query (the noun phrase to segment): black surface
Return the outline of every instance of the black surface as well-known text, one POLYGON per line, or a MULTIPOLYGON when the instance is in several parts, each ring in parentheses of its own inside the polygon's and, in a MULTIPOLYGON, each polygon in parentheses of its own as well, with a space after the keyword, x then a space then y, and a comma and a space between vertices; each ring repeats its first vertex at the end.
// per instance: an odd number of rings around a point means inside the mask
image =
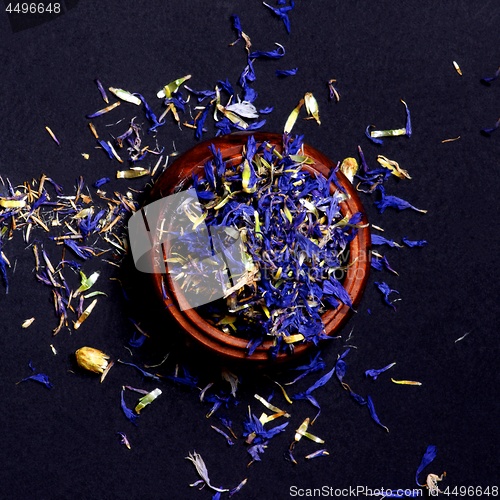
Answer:
MULTIPOLYGON (((232 488, 247 476, 248 483, 235 498, 290 498, 290 489, 331 487, 412 488, 419 461, 429 443, 439 447, 435 461, 421 474, 448 472, 441 486, 498 486, 497 396, 498 298, 498 180, 500 132, 484 138, 479 132, 499 119, 500 80, 485 88, 479 78, 493 74, 500 63, 500 6, 497 1, 298 2, 290 13, 291 35, 260 1, 220 2, 79 2, 58 18, 31 28, 15 29, 4 12, 0 13, 0 65, 2 72, 0 174, 16 185, 46 173, 70 191, 79 174, 90 183, 103 176, 113 177, 118 165, 95 148, 85 115, 104 106, 93 80, 143 94, 161 112, 156 93, 168 81, 192 73, 191 88, 212 88, 217 80, 228 78, 235 87, 246 60, 243 43, 228 47, 235 38, 229 16, 237 13, 256 50, 271 50, 278 41, 288 52, 281 61, 256 60, 257 107, 276 106, 267 118, 267 131, 282 131, 286 118, 306 91, 313 92, 319 103, 322 124, 301 120, 294 130, 335 161, 356 155, 359 144, 372 167, 379 153, 396 160, 414 177, 409 181, 390 180, 387 190, 429 213, 387 211, 382 216, 366 201, 372 223, 385 227, 387 237, 429 240, 423 249, 391 249, 385 252, 400 277, 374 272, 358 313, 323 353, 329 371, 353 328, 346 380, 357 393, 372 396, 380 418, 390 433, 377 426, 334 380, 314 393, 323 409, 311 432, 325 439, 330 456, 305 462, 304 455, 321 447, 304 439, 296 447, 297 467, 282 458, 297 426, 316 409, 303 400, 288 406, 277 387, 263 377, 242 388, 239 405, 225 412, 240 435, 249 403, 257 415, 265 409, 251 396, 256 389, 264 398, 276 389, 273 402, 293 414, 288 429, 270 442, 261 462, 245 467, 250 459, 241 438, 232 448, 209 426, 218 422, 204 417, 211 406, 198 402, 198 392, 167 382, 150 382, 128 367, 114 366, 104 383, 75 369, 71 353, 83 345, 92 345, 117 357, 142 364, 159 362, 170 347, 171 324, 157 312, 145 291, 148 283, 130 270, 122 274, 131 290, 132 304, 124 300, 116 281, 99 278, 107 295, 79 331, 51 334, 56 323, 49 290, 34 279, 32 255, 18 234, 2 248, 15 268, 9 270, 10 290, 0 296, 1 401, 0 498, 12 499, 170 499, 211 498, 210 492, 188 487, 198 476, 185 457, 194 450, 203 456, 214 484, 232 488), (124 383, 149 390, 160 386, 164 394, 144 411, 137 428, 127 421, 119 408, 120 389, 124 383), (389 129, 405 124, 401 98, 410 105, 414 136, 389 139, 380 148, 363 137, 367 124, 389 129), (131 314, 155 337, 131 356, 124 346, 132 333, 131 314), (401 293, 396 313, 383 304, 372 282, 377 279, 386 281, 401 293), (52 391, 32 382, 15 385, 30 373, 28 360, 53 380, 52 391), (398 363, 375 382, 364 379, 364 370, 398 363), (329 103, 326 81, 335 77, 342 100, 329 103), (422 387, 394 385, 389 377, 422 381, 422 387), (299 68, 297 76, 278 80, 275 69, 299 68), (132 444, 131 451, 120 445, 116 431, 126 432, 132 444), (50 126, 62 143, 58 148, 43 127, 50 126), (35 315, 36 321, 29 329, 21 329, 22 321, 35 315), (453 60, 459 62, 463 77, 453 69, 453 60), (460 140, 442 144, 442 140, 459 136, 460 140)), ((193 132, 170 123, 157 131, 158 144, 184 152, 195 144, 193 132)), ((197 360, 193 369, 203 385, 213 379, 206 361, 197 360)), ((159 371, 171 375, 177 358, 189 364, 190 353, 174 354, 159 371)), ((124 106, 99 122, 101 129, 127 115, 124 106)), ((120 276, 118 271, 96 260, 85 269, 102 267, 104 278, 120 276)), ((113 181, 113 189, 142 188, 141 181, 113 181)), ((318 373, 290 392, 301 391, 320 377, 318 373)))

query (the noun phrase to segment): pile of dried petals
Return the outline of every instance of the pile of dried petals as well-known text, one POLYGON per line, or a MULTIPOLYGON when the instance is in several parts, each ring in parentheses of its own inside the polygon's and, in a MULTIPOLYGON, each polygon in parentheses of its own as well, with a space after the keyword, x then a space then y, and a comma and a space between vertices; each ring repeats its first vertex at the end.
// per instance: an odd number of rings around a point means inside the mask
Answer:
POLYGON ((266 339, 274 339, 272 354, 292 349, 293 343, 303 341, 316 343, 325 336, 321 315, 327 308, 336 308, 341 302, 351 307, 351 300, 341 282, 348 258, 349 244, 355 236, 362 217, 361 213, 343 217, 339 205, 347 197, 338 182, 336 174, 338 167, 332 169, 328 179, 305 168, 312 160, 301 153, 302 137, 284 134, 282 154, 267 141, 257 145, 253 136, 249 135, 241 160, 235 163, 223 161, 221 152, 212 147, 213 158, 206 162, 203 175, 194 175, 193 182, 200 203, 186 215, 190 219, 181 228, 192 226, 193 232, 170 230, 176 238, 167 259, 170 275, 179 282, 184 292, 201 293, 213 269, 202 264, 211 248, 228 248, 232 229, 239 240, 239 251, 230 257, 231 286, 225 288, 224 298, 200 307, 201 314, 225 331, 248 340, 249 354, 266 339), (196 236, 202 222, 203 230, 209 229, 210 246, 196 236), (332 194, 331 185, 339 185, 332 194))

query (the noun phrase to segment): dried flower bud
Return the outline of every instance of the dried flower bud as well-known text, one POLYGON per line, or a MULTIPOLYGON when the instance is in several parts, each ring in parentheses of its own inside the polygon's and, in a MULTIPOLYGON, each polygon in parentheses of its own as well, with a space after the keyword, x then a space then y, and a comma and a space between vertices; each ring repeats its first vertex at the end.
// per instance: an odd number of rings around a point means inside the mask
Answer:
POLYGON ((109 356, 97 349, 90 347, 82 347, 75 352, 76 359, 79 366, 85 369, 99 374, 103 374, 108 367, 108 362, 109 356))

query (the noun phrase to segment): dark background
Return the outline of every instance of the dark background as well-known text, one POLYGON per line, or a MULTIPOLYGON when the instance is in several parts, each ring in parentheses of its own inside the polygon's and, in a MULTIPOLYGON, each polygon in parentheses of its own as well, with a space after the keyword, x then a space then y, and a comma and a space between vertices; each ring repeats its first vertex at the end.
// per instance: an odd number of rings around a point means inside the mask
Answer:
MULTIPOLYGON (((242 42, 229 48, 236 37, 229 16, 237 13, 256 50, 271 50, 278 41, 288 52, 280 61, 256 60, 257 107, 274 106, 264 130, 282 132, 286 118, 306 91, 313 92, 319 103, 322 125, 300 119, 293 132, 305 133, 305 140, 336 161, 356 154, 360 144, 370 165, 375 166, 377 153, 396 160, 413 175, 411 181, 390 180, 386 190, 429 212, 375 213, 372 198, 364 198, 371 221, 385 228, 385 237, 429 240, 426 248, 383 251, 401 276, 373 272, 359 311, 323 355, 329 371, 353 328, 346 380, 357 393, 372 396, 379 416, 391 433, 377 426, 334 380, 314 393, 323 409, 311 432, 325 439, 330 456, 305 462, 303 456, 321 447, 304 439, 298 445, 296 467, 282 458, 299 424, 316 410, 303 400, 288 406, 273 384, 259 374, 247 376, 239 395, 240 405, 224 411, 240 435, 248 404, 258 416, 264 409, 252 396, 256 389, 264 398, 277 390, 273 402, 292 413, 288 430, 271 440, 261 462, 245 467, 250 459, 241 438, 232 448, 209 425, 219 423, 204 416, 211 406, 198 402, 198 391, 167 382, 150 382, 129 367, 114 366, 104 384, 75 368, 72 353, 84 344, 99 348, 113 356, 143 365, 160 362, 171 349, 171 358, 157 371, 171 375, 177 361, 191 367, 203 386, 216 378, 208 372, 214 363, 171 346, 172 325, 148 296, 146 280, 131 271, 125 273, 133 301, 126 302, 113 278, 124 274, 97 260, 84 266, 88 272, 103 268, 98 288, 108 293, 78 332, 65 329, 52 338, 56 323, 49 290, 34 279, 32 254, 18 234, 2 248, 16 269, 9 269, 10 293, 0 295, 1 330, 0 497, 8 499, 168 499, 211 498, 211 493, 188 487, 197 477, 194 467, 184 458, 194 449, 204 457, 213 484, 233 488, 246 476, 250 479, 237 498, 289 498, 290 485, 305 488, 364 486, 371 488, 414 488, 415 471, 428 444, 437 445, 437 459, 421 474, 448 472, 441 487, 498 485, 497 411, 498 255, 498 180, 500 132, 484 138, 479 130, 493 125, 499 117, 500 80, 487 87, 480 83, 481 77, 492 75, 500 64, 500 6, 496 0, 367 2, 298 1, 290 15, 291 35, 260 1, 71 2, 55 20, 20 20, 0 13, 1 122, 0 174, 16 185, 46 173, 70 192, 79 174, 90 183, 103 176, 113 177, 118 165, 96 149, 84 116, 104 106, 93 80, 143 94, 160 115, 162 108, 155 92, 173 79, 192 73, 191 88, 213 88, 217 80, 228 78, 235 87, 246 60, 242 42), (161 388, 164 394, 144 411, 137 428, 127 421, 119 408, 120 389, 124 383, 146 389, 161 388), (414 136, 388 139, 381 148, 363 137, 368 123, 384 129, 404 126, 404 109, 398 100, 405 99, 412 113, 414 136), (153 337, 131 355, 124 347, 133 332, 131 314, 153 337), (401 293, 396 312, 384 305, 373 283, 383 279, 401 293), (55 384, 52 391, 32 382, 15 385, 30 374, 29 360, 55 384), (394 362, 398 364, 374 382, 364 378, 364 371, 394 362), (329 102, 326 81, 336 77, 341 102, 329 102), (297 76, 278 80, 274 70, 298 67, 297 76), (389 377, 422 381, 421 387, 394 385, 389 377), (120 445, 116 431, 127 432, 132 450, 120 445), (49 137, 44 126, 50 126, 62 143, 60 148, 49 137), (34 315, 37 321, 24 330, 21 323, 34 315), (454 70, 452 61, 458 61, 464 76, 454 70), (459 136, 460 140, 442 144, 442 140, 459 136)), ((196 143, 192 129, 179 130, 173 122, 159 129, 155 139, 169 151, 185 152, 196 143)), ((135 111, 124 105, 100 120, 100 130, 135 111)), ((113 181, 110 190, 143 189, 144 181, 113 181)), ((304 389, 321 375, 316 373, 289 393, 304 389)), ((205 138, 213 137, 212 120, 205 138)))

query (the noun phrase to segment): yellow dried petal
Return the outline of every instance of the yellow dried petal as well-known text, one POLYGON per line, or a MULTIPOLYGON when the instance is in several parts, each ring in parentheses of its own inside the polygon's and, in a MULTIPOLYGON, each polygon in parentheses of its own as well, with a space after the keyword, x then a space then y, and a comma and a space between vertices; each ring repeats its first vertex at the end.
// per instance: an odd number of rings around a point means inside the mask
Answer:
POLYGON ((5 208, 23 208, 26 206, 26 202, 23 198, 23 200, 11 200, 3 198, 0 198, 0 207, 5 208))
POLYGON ((22 324, 22 328, 28 328, 35 320, 35 318, 33 316, 32 318, 25 320, 22 324))
POLYGON ((353 182, 354 176, 357 172, 359 167, 359 165, 356 159, 352 157, 349 157, 344 159, 340 167, 340 171, 348 178, 351 183, 353 182))
POLYGON ((396 380, 392 378, 391 377, 391 381, 396 384, 406 385, 421 386, 422 384, 422 383, 417 381, 403 380, 396 380))
POLYGON ((301 108, 304 104, 304 99, 301 99, 296 107, 291 113, 288 118, 285 124, 284 131, 285 134, 289 134, 294 126, 299 115, 300 110, 301 108))
POLYGON ((304 336, 301 334, 293 334, 295 335, 291 335, 283 337, 285 343, 289 344, 302 341, 304 340, 304 336))
POLYGON ((142 168, 136 167, 138 168, 133 168, 126 170, 121 171, 117 171, 116 176, 116 178, 121 179, 131 179, 140 177, 148 175, 151 171, 148 169, 142 168))
POLYGON ((310 115, 315 119, 319 126, 321 123, 319 116, 319 107, 317 101, 313 95, 313 94, 309 92, 305 94, 304 99, 305 106, 308 113, 310 115))
POLYGON ((389 159, 382 155, 378 155, 377 160, 381 166, 390 170, 392 174, 399 178, 404 179, 404 178, 411 179, 411 177, 407 171, 401 168, 397 162, 389 159))

